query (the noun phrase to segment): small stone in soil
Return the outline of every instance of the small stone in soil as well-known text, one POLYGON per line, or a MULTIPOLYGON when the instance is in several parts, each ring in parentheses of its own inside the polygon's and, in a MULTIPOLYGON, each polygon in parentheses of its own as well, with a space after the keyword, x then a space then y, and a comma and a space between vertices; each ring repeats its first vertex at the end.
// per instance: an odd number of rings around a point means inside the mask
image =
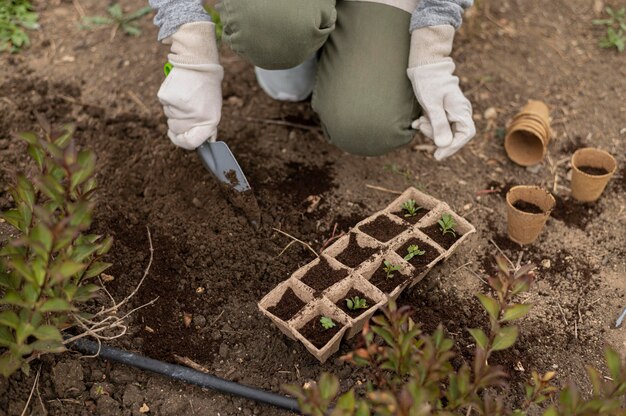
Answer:
POLYGON ((404 210, 393 212, 392 214, 412 224, 415 224, 430 212, 428 209, 422 207, 422 208, 417 211, 415 215, 411 216, 407 216, 408 212, 404 210))
POLYGON ((268 308, 268 311, 284 321, 288 321, 290 319, 305 306, 305 302, 302 301, 294 292, 291 288, 288 288, 283 295, 280 301, 274 307, 268 308))
POLYGON ((439 224, 436 223, 428 227, 421 229, 421 230, 434 241, 446 250, 450 248, 461 236, 458 231, 455 231, 456 235, 451 233, 443 234, 439 224))
POLYGON ((534 204, 526 201, 521 200, 517 200, 513 205, 515 208, 521 211, 528 213, 536 214, 540 214, 544 212, 541 208, 534 204))
POLYGON ((299 329, 300 334, 312 343, 316 348, 321 349, 343 328, 343 325, 335 320, 335 327, 328 329, 324 329, 320 322, 321 317, 323 316, 319 315, 307 322, 302 328, 299 329))
POLYGON ((322 257, 317 265, 311 268, 301 279, 302 282, 317 291, 322 291, 343 279, 348 275, 348 271, 343 269, 335 269, 330 265, 326 259, 322 257))
POLYGON ((609 173, 606 169, 601 167, 585 166, 581 166, 577 168, 583 172, 589 175, 596 176, 601 176, 605 175, 609 173))
POLYGON ((418 274, 429 264, 437 258, 440 254, 435 248, 428 244, 416 238, 412 238, 403 245, 398 249, 396 251, 397 254, 404 258, 408 253, 408 248, 412 245, 417 245, 420 250, 425 251, 424 255, 416 255, 408 262, 416 268, 416 274, 418 274))
POLYGON ((353 318, 357 317, 363 313, 376 304, 376 302, 366 296, 360 291, 356 289, 352 288, 348 293, 336 302, 337 306, 348 315, 353 318), (367 307, 363 309, 358 309, 352 310, 348 308, 346 300, 354 298, 354 297, 358 297, 361 299, 365 299, 367 307))
POLYGON ((355 268, 380 250, 377 248, 365 247, 361 247, 358 243, 356 239, 356 234, 351 233, 347 247, 335 258, 340 262, 349 267, 355 268))
POLYGON ((382 262, 378 269, 372 276, 370 279, 370 283, 374 285, 380 290, 386 294, 390 294, 394 289, 407 281, 411 277, 398 271, 393 272, 391 278, 387 278, 387 273, 383 270, 384 264, 382 262))
POLYGON ((387 216, 381 215, 373 221, 361 226, 360 230, 365 233, 382 242, 387 242, 407 229, 407 227, 392 221, 387 216))

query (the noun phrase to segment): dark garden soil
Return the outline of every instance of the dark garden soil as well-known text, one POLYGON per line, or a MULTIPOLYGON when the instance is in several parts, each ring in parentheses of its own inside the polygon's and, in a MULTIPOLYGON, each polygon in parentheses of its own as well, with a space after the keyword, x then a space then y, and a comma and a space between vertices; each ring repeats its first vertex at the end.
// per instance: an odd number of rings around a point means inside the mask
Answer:
MULTIPOLYGON (((624 55, 597 47, 603 32, 591 20, 603 17, 593 10, 594 2, 619 7, 620 1, 556 0, 487 0, 465 22, 455 39, 454 56, 461 85, 473 105, 478 134, 456 157, 437 163, 423 147, 433 143, 418 135, 414 144, 377 159, 346 155, 326 142, 309 103, 275 102, 259 89, 252 66, 222 46, 224 108, 218 136, 230 146, 252 186, 261 212, 261 225, 256 231, 230 203, 194 153, 175 148, 167 138, 167 124, 156 95, 163 78, 162 68, 170 48, 156 43, 156 31, 148 15, 138 23, 144 34, 131 38, 118 31, 112 41, 110 27, 87 32, 80 28, 81 12, 88 16, 106 15, 107 1, 34 0, 42 29, 31 33, 32 46, 21 54, 0 54, 0 174, 0 210, 14 206, 8 188, 16 172, 31 170, 24 145, 10 133, 37 128, 34 109, 56 125, 75 123, 77 144, 97 152, 98 199, 93 232, 114 235, 115 243, 107 260, 114 264, 106 288, 118 302, 134 290, 149 262, 148 228, 155 248, 153 264, 144 282, 123 312, 154 302, 129 316, 127 335, 104 343, 173 363, 176 356, 190 358, 216 376, 275 392, 285 383, 303 384, 325 371, 339 375, 344 390, 367 378, 367 374, 336 359, 358 345, 359 337, 343 343, 340 351, 322 366, 300 343, 288 339, 256 308, 259 299, 316 256, 298 242, 279 255, 292 240, 274 230, 280 229, 319 250, 325 243, 391 202, 396 195, 372 189, 367 184, 399 192, 413 185, 443 200, 478 229, 458 252, 397 300, 414 308, 414 318, 430 331, 442 323, 455 341, 455 366, 470 361, 473 341, 466 328, 487 327, 486 317, 474 295, 485 287, 480 280, 490 273, 497 244, 514 263, 531 261, 538 266, 536 285, 523 301, 534 304, 529 316, 520 322, 520 340, 513 348, 490 358, 512 374, 504 403, 512 407, 524 399, 522 383, 533 371, 557 371, 557 385, 573 381, 589 392, 584 366, 593 364, 604 372, 603 349, 607 344, 626 352, 626 330, 614 328, 615 320, 626 304, 626 187, 623 104, 626 100, 624 55), (509 162, 502 145, 505 124, 530 97, 547 101, 552 110, 554 136, 549 149, 550 160, 528 169, 509 162), (506 185, 486 194, 486 184, 536 184, 554 190, 558 205, 537 243, 522 247, 506 239, 506 185), (618 159, 620 169, 597 204, 587 206, 569 201, 568 161, 574 149, 585 145, 606 149, 618 159), (402 175, 385 168, 396 164, 402 175)), ((39 370, 38 386, 25 413, 35 415, 139 415, 144 404, 157 415, 287 416, 290 412, 209 391, 110 362, 66 352, 34 361, 31 374, 0 378, 0 416, 22 414, 39 370)), ((127 0, 120 3, 129 12, 145 5, 146 0, 127 0)), ((10 227, 0 221, 0 245, 9 237, 10 227)), ((90 306, 110 306, 104 291, 90 306)))
POLYGON ((268 308, 268 311, 284 321, 288 321, 290 319, 305 306, 305 302, 302 301, 294 292, 290 287, 285 292, 280 300, 274 307, 268 308))
POLYGON ((318 292, 320 292, 347 277, 348 271, 344 269, 334 269, 325 258, 320 258, 320 262, 316 265, 307 271, 305 275, 301 279, 301 281, 318 292))
POLYGON ((359 227, 362 232, 369 235, 379 241, 385 243, 389 241, 403 232, 408 228, 401 224, 399 224, 391 220, 387 217, 383 215, 378 217, 373 221, 359 227))
POLYGON ((577 201, 572 198, 556 196, 556 204, 554 209, 551 213, 552 217, 570 226, 573 226, 582 230, 585 230, 588 224, 594 220, 602 211, 602 205, 598 204, 584 203, 577 201))
POLYGON ((335 321, 335 326, 329 329, 325 329, 320 323, 321 315, 318 315, 305 324, 299 331, 301 335, 302 335, 312 343, 316 348, 321 349, 344 327, 341 323, 335 321))
POLYGON ((455 234, 450 233, 450 232, 443 234, 438 223, 432 224, 434 225, 419 229, 423 232, 428 236, 435 242, 445 249, 449 249, 461 236, 458 232, 455 234))
POLYGON ((411 278, 411 276, 403 274, 397 271, 393 273, 393 278, 388 278, 386 273, 383 269, 384 265, 382 263, 381 265, 372 276, 369 281, 381 291, 386 294, 390 294, 394 289, 402 284, 411 278))
POLYGON ((353 288, 341 299, 335 303, 338 307, 348 315, 353 318, 355 318, 359 316, 377 303, 366 296, 360 291, 353 288), (353 310, 349 309, 347 304, 346 299, 351 299, 355 297, 366 300, 366 308, 353 310))
POLYGON ((414 225, 430 212, 431 211, 424 208, 420 208, 415 214, 411 216, 407 216, 408 212, 404 210, 393 212, 392 214, 403 220, 408 222, 414 225))
POLYGON ((412 245, 417 245, 421 250, 426 252, 422 255, 416 255, 408 261, 416 270, 415 275, 420 274, 423 269, 438 257, 440 254, 434 247, 416 238, 412 238, 395 251, 397 254, 404 258, 408 253, 408 248, 412 245))
POLYGON ((578 169, 583 172, 589 175, 596 176, 601 176, 605 175, 609 173, 605 168, 588 166, 579 166, 578 169))
POLYGON ((521 200, 517 200, 513 205, 515 208, 519 210, 527 213, 536 214, 541 214, 544 212, 541 208, 534 204, 526 201, 521 200))
POLYGON ((381 249, 370 247, 362 247, 358 244, 355 233, 351 233, 347 247, 340 253, 336 257, 337 260, 348 267, 354 268, 362 264, 366 260, 381 249))

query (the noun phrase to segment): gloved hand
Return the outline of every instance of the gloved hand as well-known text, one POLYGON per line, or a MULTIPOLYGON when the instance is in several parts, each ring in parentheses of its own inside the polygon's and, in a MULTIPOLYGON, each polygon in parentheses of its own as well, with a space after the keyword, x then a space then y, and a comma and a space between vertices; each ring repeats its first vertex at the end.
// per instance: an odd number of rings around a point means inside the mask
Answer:
POLYGON ((168 136, 175 145, 190 150, 195 149, 207 140, 216 141, 217 129, 221 117, 222 99, 221 82, 223 78, 223 69, 219 62, 214 23, 208 22, 195 22, 182 25, 175 34, 164 40, 164 44, 171 44, 171 52, 167 57, 173 68, 159 89, 158 96, 168 120, 168 136))
POLYGON ((450 57, 455 30, 453 26, 447 25, 440 25, 413 30, 411 41, 411 49, 409 57, 409 66, 407 74, 412 83, 415 95, 424 112, 423 116, 413 122, 412 127, 419 130, 434 142, 437 147, 434 156, 436 160, 441 160, 450 156, 458 151, 474 137, 476 131, 472 116, 472 107, 470 102, 463 94, 459 86, 459 78, 453 75, 455 67, 454 63, 450 57))

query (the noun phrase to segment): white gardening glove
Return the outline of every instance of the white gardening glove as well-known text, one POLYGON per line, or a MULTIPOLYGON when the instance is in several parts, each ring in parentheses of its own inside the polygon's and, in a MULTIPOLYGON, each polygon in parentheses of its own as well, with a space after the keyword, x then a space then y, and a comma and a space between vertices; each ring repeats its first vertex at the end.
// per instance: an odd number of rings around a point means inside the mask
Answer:
POLYGON ((434 154, 435 160, 441 160, 450 156, 458 151, 474 137, 476 131, 472 116, 472 105, 459 88, 459 78, 453 75, 455 67, 454 63, 450 56, 455 30, 453 26, 447 25, 440 25, 413 30, 411 41, 411 47, 407 74, 412 83, 415 95, 424 112, 423 116, 413 122, 412 127, 419 130, 427 137, 434 141, 437 148, 434 154))
POLYGON ((159 89, 158 96, 168 120, 168 136, 174 144, 188 150, 195 149, 207 140, 215 142, 217 135, 217 128, 221 118, 222 98, 221 83, 224 72, 219 62, 214 23, 209 22, 196 22, 182 25, 175 34, 163 41, 167 44, 171 44, 171 52, 167 57, 173 68, 159 89))

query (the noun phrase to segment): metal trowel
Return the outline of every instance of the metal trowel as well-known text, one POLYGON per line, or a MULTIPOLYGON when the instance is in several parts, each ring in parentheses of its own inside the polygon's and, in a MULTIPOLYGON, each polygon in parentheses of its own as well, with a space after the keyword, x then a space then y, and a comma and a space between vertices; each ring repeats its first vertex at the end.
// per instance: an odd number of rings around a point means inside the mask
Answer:
POLYGON ((211 142, 207 141, 197 148, 197 152, 203 165, 209 171, 220 181, 222 190, 226 197, 233 206, 244 214, 255 229, 259 228, 261 213, 257 201, 253 193, 250 185, 236 159, 226 143, 222 141, 211 142))
POLYGON ((239 192, 251 191, 251 187, 233 154, 226 143, 222 141, 211 142, 207 141, 197 148, 197 152, 204 166, 208 170, 221 182, 233 188, 239 192))

